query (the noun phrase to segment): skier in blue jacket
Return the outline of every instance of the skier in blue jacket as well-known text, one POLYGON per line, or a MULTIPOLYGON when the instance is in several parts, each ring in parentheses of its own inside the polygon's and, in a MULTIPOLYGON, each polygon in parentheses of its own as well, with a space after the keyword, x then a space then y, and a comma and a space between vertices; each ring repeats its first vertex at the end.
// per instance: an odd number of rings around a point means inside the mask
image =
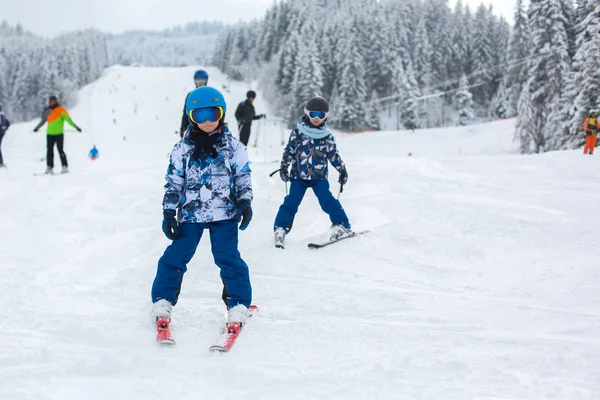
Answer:
POLYGON ((172 308, 177 302, 181 288, 183 276, 204 232, 209 232, 213 257, 220 270, 220 275, 224 284, 223 298, 228 310, 229 322, 245 323, 248 316, 252 293, 248 267, 242 259, 238 250, 238 228, 245 231, 252 218, 251 202, 253 198, 250 170, 246 147, 234 138, 225 124, 227 107, 223 95, 216 89, 206 86, 197 88, 189 94, 186 104, 186 111, 191 124, 185 132, 182 140, 175 145, 172 151, 166 177, 165 193, 163 201, 163 232, 172 242, 159 260, 157 273, 152 289, 153 312, 156 317, 170 317, 172 308))
POLYGON ((282 247, 286 235, 291 229, 294 217, 307 190, 311 188, 317 197, 322 210, 328 214, 332 223, 330 239, 334 240, 350 233, 350 224, 347 216, 339 201, 331 193, 328 180, 328 161, 340 173, 338 182, 342 185, 346 184, 348 177, 346 167, 338 152, 334 138, 326 126, 326 121, 329 110, 329 105, 326 99, 318 96, 308 100, 304 110, 305 114, 292 132, 281 162, 280 177, 285 182, 291 182, 289 193, 280 207, 274 223, 275 237, 275 247, 282 247), (288 172, 291 166, 291 174, 288 172))

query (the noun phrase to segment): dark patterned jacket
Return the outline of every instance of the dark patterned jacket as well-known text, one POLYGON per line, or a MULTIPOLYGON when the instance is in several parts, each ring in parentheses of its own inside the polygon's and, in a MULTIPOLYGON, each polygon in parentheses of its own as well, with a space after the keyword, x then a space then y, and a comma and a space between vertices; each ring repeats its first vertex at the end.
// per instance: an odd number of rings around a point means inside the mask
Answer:
POLYGON ((291 166, 290 179, 313 180, 320 180, 328 178, 328 161, 339 171, 345 170, 345 165, 340 156, 337 149, 334 137, 329 131, 325 123, 317 128, 311 126, 306 117, 303 117, 297 127, 292 131, 287 145, 284 150, 281 167, 287 169, 291 166))

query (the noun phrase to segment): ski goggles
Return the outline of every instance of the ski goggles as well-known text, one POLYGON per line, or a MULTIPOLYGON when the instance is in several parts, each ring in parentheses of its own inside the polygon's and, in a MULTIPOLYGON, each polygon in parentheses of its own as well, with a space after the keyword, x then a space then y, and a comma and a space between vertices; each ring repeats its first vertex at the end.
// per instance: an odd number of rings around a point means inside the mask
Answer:
POLYGON ((208 80, 206 79, 196 79, 194 80, 197 87, 202 87, 207 85, 208 80))
POLYGON ((326 118, 327 117, 327 113, 318 111, 310 111, 305 108, 304 113, 310 118, 314 119, 318 119, 322 120, 326 118))
POLYGON ((192 122, 197 124, 207 122, 207 121, 212 122, 216 122, 220 120, 224 115, 223 108, 219 106, 220 107, 215 107, 195 109, 191 110, 189 114, 189 118, 192 122))

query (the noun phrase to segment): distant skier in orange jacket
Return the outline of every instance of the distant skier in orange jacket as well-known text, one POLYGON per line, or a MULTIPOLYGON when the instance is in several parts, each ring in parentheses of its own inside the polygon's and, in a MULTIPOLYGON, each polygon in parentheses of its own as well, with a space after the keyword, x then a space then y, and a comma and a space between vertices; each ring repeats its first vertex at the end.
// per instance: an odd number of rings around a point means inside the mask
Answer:
POLYGON ((588 117, 584 123, 584 130, 586 133, 586 143, 584 149, 584 154, 588 154, 593 155, 594 150, 596 146, 598 129, 600 127, 600 123, 597 118, 597 110, 591 110, 588 117))

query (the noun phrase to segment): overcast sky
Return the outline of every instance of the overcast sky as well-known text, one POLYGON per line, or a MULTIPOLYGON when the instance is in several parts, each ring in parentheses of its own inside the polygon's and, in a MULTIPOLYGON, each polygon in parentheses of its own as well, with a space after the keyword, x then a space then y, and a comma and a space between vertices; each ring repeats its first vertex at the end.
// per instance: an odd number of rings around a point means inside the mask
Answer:
MULTIPOLYGON (((94 27, 106 32, 118 33, 129 29, 162 29, 189 22, 207 20, 219 20, 230 23, 242 20, 250 20, 263 16, 266 9, 272 5, 274 0, 58 0, 54 1, 44 0, 0 0, 0 20, 6 20, 12 24, 21 23, 25 29, 44 36, 53 36, 65 31, 94 27)), ((483 0, 484 4, 493 4, 497 14, 502 14, 511 22, 516 0, 483 0)), ((482 1, 478 0, 462 0, 471 5, 473 12, 482 1)), ((453 8, 456 0, 450 0, 453 8)))

